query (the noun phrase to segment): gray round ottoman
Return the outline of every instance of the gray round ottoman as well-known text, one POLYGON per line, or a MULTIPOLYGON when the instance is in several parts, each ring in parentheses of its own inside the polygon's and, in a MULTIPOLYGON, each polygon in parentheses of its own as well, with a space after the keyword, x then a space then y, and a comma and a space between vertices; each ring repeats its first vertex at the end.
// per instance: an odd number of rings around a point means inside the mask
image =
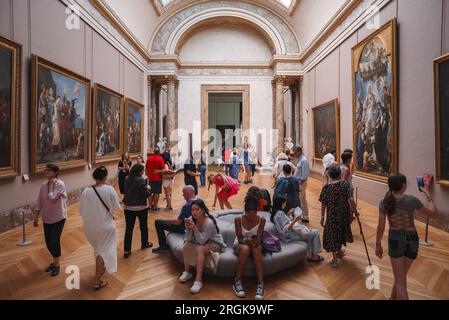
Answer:
MULTIPOLYGON (((211 212, 216 217, 218 226, 227 246, 225 252, 221 253, 217 272, 215 275, 223 277, 234 277, 238 257, 233 252, 233 247, 236 236, 234 224, 235 217, 243 213, 242 209, 226 210, 211 212)), ((266 254, 263 259, 265 275, 270 275, 293 266, 306 258, 307 252, 307 243, 302 241, 297 241, 288 243, 282 243, 282 248, 281 252, 270 254, 266 254)), ((182 253, 184 242, 184 235, 171 233, 167 237, 167 241, 173 255, 183 264, 183 257, 182 253)), ((266 212, 258 212, 259 216, 264 217, 266 221, 265 231, 268 231, 277 236, 277 233, 274 225, 270 220, 270 213, 266 212)), ((255 276, 255 269, 251 258, 249 259, 244 272, 244 276, 255 276)), ((215 274, 210 270, 205 267, 205 272, 209 274, 215 274)))

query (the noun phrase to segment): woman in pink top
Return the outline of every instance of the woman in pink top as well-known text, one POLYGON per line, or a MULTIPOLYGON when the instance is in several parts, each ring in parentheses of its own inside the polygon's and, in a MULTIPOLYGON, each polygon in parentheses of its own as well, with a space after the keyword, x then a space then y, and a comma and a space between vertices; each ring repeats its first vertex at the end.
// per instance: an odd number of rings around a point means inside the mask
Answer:
POLYGON ((45 239, 46 245, 53 258, 53 262, 48 266, 45 272, 50 272, 51 276, 53 277, 58 275, 60 270, 59 259, 61 255, 61 250, 60 239, 64 226, 67 215, 67 196, 64 182, 58 178, 59 170, 58 166, 52 164, 48 164, 45 171, 47 175, 48 181, 42 184, 40 190, 35 213, 34 227, 39 227, 39 216, 41 213, 43 222, 45 239))
POLYGON ((232 209, 232 207, 228 200, 232 196, 238 194, 240 186, 237 180, 229 176, 219 173, 215 175, 210 175, 208 179, 209 181, 209 189, 212 184, 215 184, 216 190, 213 207, 215 207, 217 199, 218 198, 221 210, 223 210, 225 205, 228 209, 232 209))

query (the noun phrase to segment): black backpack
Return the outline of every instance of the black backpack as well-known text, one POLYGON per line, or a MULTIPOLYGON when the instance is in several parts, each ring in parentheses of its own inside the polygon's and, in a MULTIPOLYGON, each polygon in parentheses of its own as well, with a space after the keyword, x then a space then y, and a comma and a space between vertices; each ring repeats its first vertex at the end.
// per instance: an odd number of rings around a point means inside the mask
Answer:
POLYGON ((266 189, 262 189, 260 190, 263 196, 263 197, 267 202, 267 203, 264 208, 264 211, 269 212, 271 212, 272 205, 271 196, 268 190, 266 189))

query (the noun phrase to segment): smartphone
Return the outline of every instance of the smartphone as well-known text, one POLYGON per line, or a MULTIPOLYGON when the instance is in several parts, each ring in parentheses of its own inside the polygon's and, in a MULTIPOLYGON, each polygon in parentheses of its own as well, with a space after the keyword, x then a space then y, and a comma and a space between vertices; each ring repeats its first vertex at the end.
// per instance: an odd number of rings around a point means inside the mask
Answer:
POLYGON ((423 189, 425 185, 424 183, 424 179, 423 176, 417 176, 416 178, 419 191, 422 192, 423 192, 423 189))

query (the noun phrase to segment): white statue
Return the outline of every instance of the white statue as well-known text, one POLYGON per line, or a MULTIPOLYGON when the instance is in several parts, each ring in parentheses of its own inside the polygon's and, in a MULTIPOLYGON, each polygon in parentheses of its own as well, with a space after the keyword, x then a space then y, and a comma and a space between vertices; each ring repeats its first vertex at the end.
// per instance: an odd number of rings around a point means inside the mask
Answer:
POLYGON ((292 143, 292 139, 293 138, 289 137, 285 140, 287 140, 285 143, 285 148, 289 150, 291 150, 294 146, 293 141, 292 143))
POLYGON ((166 143, 166 138, 162 137, 159 137, 159 142, 157 143, 157 147, 158 147, 161 153, 163 153, 165 151, 166 143))

